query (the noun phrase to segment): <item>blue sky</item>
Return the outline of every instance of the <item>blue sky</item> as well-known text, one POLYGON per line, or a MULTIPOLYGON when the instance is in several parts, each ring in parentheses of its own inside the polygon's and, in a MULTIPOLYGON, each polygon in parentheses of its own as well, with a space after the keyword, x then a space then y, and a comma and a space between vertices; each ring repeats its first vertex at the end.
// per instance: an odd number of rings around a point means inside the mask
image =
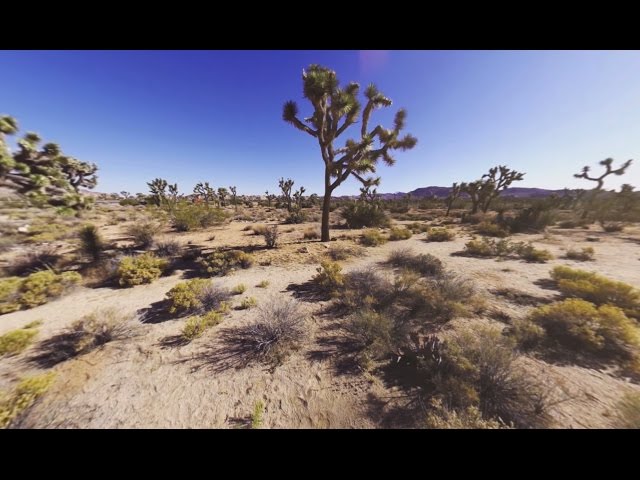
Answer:
MULTIPOLYGON (((190 192, 196 182, 206 180, 217 186, 237 185, 239 193, 260 193, 277 190, 277 178, 290 177, 311 192, 322 193, 323 166, 315 140, 281 120, 282 103, 290 99, 298 101, 303 117, 311 111, 307 101, 302 98, 301 71, 314 62, 336 69, 342 82, 374 83, 395 102, 393 107, 374 112, 372 122, 390 126, 396 108, 408 109, 407 130, 420 139, 413 151, 398 153, 395 167, 379 167, 383 192, 407 191, 420 187, 476 179, 491 166, 504 163, 527 174, 519 186, 555 188, 591 186, 571 176, 583 167, 612 156, 617 164, 632 157, 636 160, 625 176, 610 178, 605 187, 614 188, 625 182, 640 186, 640 51, 45 51, 0 51, 0 113, 16 116, 23 131, 38 131, 45 140, 58 142, 67 154, 99 164, 99 192, 146 191, 145 182, 158 176, 179 184, 180 190, 190 192)), ((358 183, 351 180, 334 192, 338 195, 358 193, 358 183)))

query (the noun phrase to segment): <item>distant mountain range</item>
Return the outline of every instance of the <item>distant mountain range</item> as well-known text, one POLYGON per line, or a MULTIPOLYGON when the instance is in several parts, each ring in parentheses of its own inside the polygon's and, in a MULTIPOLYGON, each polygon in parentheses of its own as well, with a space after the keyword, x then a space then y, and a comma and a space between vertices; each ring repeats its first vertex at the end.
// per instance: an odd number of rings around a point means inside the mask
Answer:
MULTIPOLYGON (((501 192, 501 196, 507 197, 526 198, 541 198, 556 194, 560 195, 566 190, 553 190, 537 188, 532 188, 512 187, 501 192)), ((412 198, 444 198, 448 196, 451 190, 451 187, 428 186, 430 187, 421 187, 409 192, 412 198)), ((389 200, 404 198, 408 192, 397 192, 395 193, 381 193, 380 198, 389 200)), ((358 198, 357 194, 350 196, 339 197, 341 198, 358 198)))

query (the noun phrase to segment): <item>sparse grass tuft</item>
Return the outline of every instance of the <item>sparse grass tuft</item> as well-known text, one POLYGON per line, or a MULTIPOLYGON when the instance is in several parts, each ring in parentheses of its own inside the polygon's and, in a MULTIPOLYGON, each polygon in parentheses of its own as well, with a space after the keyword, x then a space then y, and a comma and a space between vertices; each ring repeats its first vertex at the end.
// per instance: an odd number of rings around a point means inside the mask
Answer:
POLYGON ((267 288, 270 284, 271 283, 267 280, 263 280, 257 284, 256 287, 259 288, 267 288))
POLYGON ((247 297, 242 300, 240 304, 236 307, 236 310, 244 310, 252 308, 256 306, 257 306, 257 300, 253 297, 247 297))
POLYGON ((247 289, 246 285, 241 283, 232 288, 231 293, 234 295, 239 295, 243 294, 246 290, 247 289))

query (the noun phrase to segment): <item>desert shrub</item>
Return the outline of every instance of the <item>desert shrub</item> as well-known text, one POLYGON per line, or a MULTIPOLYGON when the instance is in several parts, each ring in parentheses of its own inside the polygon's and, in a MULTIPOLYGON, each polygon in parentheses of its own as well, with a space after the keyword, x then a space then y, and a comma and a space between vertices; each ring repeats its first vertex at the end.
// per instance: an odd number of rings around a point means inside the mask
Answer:
POLYGON ((432 399, 428 407, 425 423, 425 427, 431 429, 506 429, 510 428, 499 420, 487 419, 483 418, 479 409, 475 406, 470 406, 465 409, 454 410, 445 407, 440 399, 432 399))
POLYGON ((473 214, 468 212, 464 212, 460 220, 464 224, 476 225, 486 221, 487 215, 481 212, 473 214))
POLYGON ((514 321, 509 330, 509 334, 513 337, 519 347, 526 350, 531 349, 539 345, 545 338, 545 330, 539 325, 528 319, 520 319, 514 321))
POLYGON ((166 258, 167 257, 173 257, 177 256, 181 253, 182 247, 181 243, 175 240, 165 240, 167 241, 158 242, 156 246, 156 254, 160 257, 166 258))
POLYGON ((253 225, 249 228, 251 229, 254 235, 264 235, 266 231, 267 232, 269 228, 267 225, 261 224, 255 224, 257 225, 253 225))
POLYGON ((239 295, 245 292, 247 288, 246 285, 241 283, 232 288, 231 293, 234 295, 239 295))
POLYGON ((7 355, 14 355, 19 353, 26 349, 33 341, 35 336, 38 334, 38 330, 34 328, 28 328, 24 328, 10 331, 0 336, 0 356, 7 355))
POLYGON ((251 416, 251 429, 260 429, 263 423, 264 406, 263 402, 259 400, 255 403, 253 412, 251 416))
POLYGON ((10 392, 0 392, 0 428, 6 428, 15 419, 26 410, 33 405, 33 403, 47 391, 52 384, 55 378, 55 372, 50 372, 42 374, 23 378, 10 392))
POLYGON ((57 253, 55 248, 51 246, 45 246, 22 255, 14 260, 8 269, 8 273, 12 276, 21 276, 43 270, 53 269, 60 259, 60 255, 57 253))
POLYGON ((336 262, 322 261, 321 266, 317 268, 317 274, 312 279, 312 281, 320 291, 330 294, 336 293, 344 284, 344 276, 341 272, 343 268, 336 262))
POLYGON ((387 260, 387 263, 395 267, 408 269, 425 276, 436 275, 443 273, 444 269, 442 262, 436 257, 430 254, 416 254, 409 249, 398 249, 391 252, 387 260))
POLYGON ((253 264, 253 256, 239 250, 231 250, 229 251, 217 251, 198 258, 195 262, 199 265, 201 272, 214 276, 224 276, 234 269, 239 268, 245 269, 250 268, 253 264))
POLYGON ((144 222, 140 223, 134 223, 127 228, 127 234, 133 238, 134 244, 140 248, 147 249, 153 245, 155 237, 159 230, 159 226, 157 224, 150 222, 144 222))
POLYGON ((326 254, 334 261, 345 260, 352 256, 357 256, 362 255, 363 251, 362 247, 355 245, 333 245, 327 250, 326 254))
POLYGON ((94 225, 89 224, 82 227, 79 232, 80 250, 84 255, 90 258, 94 261, 98 261, 106 247, 104 240, 98 230, 94 225))
POLYGON ((623 282, 611 280, 592 272, 574 269, 564 266, 557 266, 552 271, 551 276, 557 283, 559 290, 565 295, 579 298, 598 305, 610 304, 620 308, 630 317, 640 320, 640 291, 632 286, 623 282))
POLYGON ((489 257, 496 256, 495 242, 484 238, 480 239, 473 239, 466 243, 465 246, 464 252, 466 255, 483 257, 489 257))
POLYGON ((82 278, 77 272, 65 272, 58 274, 50 270, 46 270, 34 273, 25 278, 20 278, 12 277, 0 280, 0 314, 34 307, 45 303, 51 299, 58 297, 63 294, 72 287, 80 283, 82 278))
POLYGON ((530 243, 518 245, 516 249, 518 256, 528 262, 540 263, 544 263, 549 260, 554 258, 548 250, 544 249, 537 249, 530 243))
POLYGON ((211 311, 199 316, 190 317, 185 323, 182 330, 182 336, 185 340, 190 341, 201 336, 209 327, 217 325, 222 322, 222 314, 215 311, 211 311))
POLYGON ((279 234, 277 225, 273 225, 264 232, 263 235, 265 243, 268 248, 277 248, 279 234))
POLYGON ((567 299, 563 301, 539 307, 530 313, 529 320, 543 327, 549 337, 559 342, 564 346, 579 350, 608 353, 625 356, 634 356, 633 352, 640 348, 640 328, 635 321, 627 317, 622 309, 611 305, 605 305, 597 306, 587 301, 580 299, 567 299))
POLYGON ((501 226, 495 223, 487 221, 484 221, 476 226, 475 230, 478 234, 486 236, 502 238, 509 236, 509 231, 505 229, 501 226))
POLYGON ((355 203, 350 203, 343 207, 341 211, 341 216, 345 221, 349 229, 356 229, 366 227, 385 227, 389 226, 390 222, 383 209, 379 205, 360 202, 353 202, 355 203))
POLYGON ((231 294, 228 289, 219 287, 212 284, 210 280, 202 279, 193 279, 185 282, 180 282, 167 292, 166 296, 169 302, 169 312, 182 314, 195 313, 199 313, 203 314, 212 310, 219 310, 222 303, 226 301, 230 298, 231 294))
POLYGON ((565 256, 565 258, 573 260, 582 261, 588 261, 592 260, 595 253, 595 250, 591 247, 584 247, 580 251, 571 249, 568 250, 565 256))
POLYGON ((257 306, 257 300, 253 297, 247 297, 242 300, 240 304, 235 308, 238 310, 243 310, 252 308, 256 306, 257 306))
POLYGON ((479 303, 473 283, 464 277, 448 272, 437 276, 428 278, 421 283, 417 283, 410 289, 408 298, 410 309, 419 315, 438 322, 446 322, 458 316, 466 315, 478 307, 479 303))
POLYGON ((558 200, 551 197, 543 199, 535 200, 532 205, 521 210, 513 217, 503 217, 503 215, 499 215, 498 222, 512 233, 517 233, 529 231, 540 231, 553 224, 556 218, 556 211, 558 204, 558 200))
POLYGON ((391 302, 393 291, 393 284, 372 269, 362 269, 347 273, 343 278, 343 287, 338 298, 338 303, 348 311, 354 311, 375 306, 378 311, 384 308, 391 302))
POLYGON ((410 230, 411 230, 413 234, 426 233, 430 228, 428 224, 417 222, 413 222, 405 226, 410 230))
POLYGON ((171 221, 175 229, 179 231, 190 231, 208 227, 223 223, 228 216, 221 208, 213 208, 203 204, 179 203, 172 213, 171 221))
POLYGON ((387 239, 376 229, 370 229, 364 231, 361 238, 361 243, 366 246, 375 247, 386 243, 387 239))
POLYGON ((565 229, 571 229, 585 226, 589 223, 587 220, 575 219, 569 219, 561 221, 558 224, 558 228, 565 229))
POLYGON ((616 232, 620 232, 624 230, 625 226, 623 223, 617 222, 601 222, 601 225, 604 231, 610 233, 616 232))
POLYGON ((518 363, 518 357, 513 348, 513 341, 496 329, 485 327, 461 331, 451 336, 445 344, 434 337, 428 337, 426 341, 415 349, 407 351, 398 363, 399 368, 405 368, 405 378, 414 385, 421 387, 424 393, 448 406, 459 414, 474 406, 479 410, 484 420, 497 421, 520 428, 548 426, 549 418, 546 412, 546 396, 544 391, 518 363))
POLYGON ((344 327, 348 335, 354 346, 364 354, 366 358, 383 358, 391 352, 394 343, 393 339, 394 333, 394 323, 386 314, 377 312, 366 308, 356 312, 349 317, 344 327))
POLYGON ((148 252, 141 255, 132 257, 128 256, 121 259, 117 272, 118 282, 120 286, 127 287, 151 283, 160 277, 168 264, 167 260, 157 257, 152 253, 148 252))
POLYGON ((412 234, 412 231, 406 228, 392 228, 390 231, 389 240, 394 241, 401 240, 405 240, 411 238, 412 234))
POLYGON ((615 428, 634 429, 640 429, 640 393, 636 392, 629 392, 623 396, 617 405, 617 413, 615 423, 615 428))
POLYGON ((436 227, 429 230, 427 234, 427 241, 432 242, 439 242, 450 241, 455 238, 455 234, 453 231, 446 228, 440 228, 436 227))
POLYGON ((287 224, 299 224, 304 223, 307 219, 306 213, 301 210, 295 210, 291 212, 290 212, 288 216, 285 218, 284 223, 287 224))
POLYGON ((255 323, 244 328, 241 333, 243 342, 258 358, 271 363, 281 363, 291 351, 295 349, 306 336, 306 332, 304 328, 305 317, 296 301, 288 299, 288 300, 275 298, 258 308, 257 319, 255 323))
POLYGON ((311 240, 320 238, 320 233, 316 228, 312 227, 308 227, 303 233, 303 239, 307 240, 311 240))
POLYGON ((258 288, 267 288, 270 284, 271 283, 267 280, 262 280, 255 286, 258 288))

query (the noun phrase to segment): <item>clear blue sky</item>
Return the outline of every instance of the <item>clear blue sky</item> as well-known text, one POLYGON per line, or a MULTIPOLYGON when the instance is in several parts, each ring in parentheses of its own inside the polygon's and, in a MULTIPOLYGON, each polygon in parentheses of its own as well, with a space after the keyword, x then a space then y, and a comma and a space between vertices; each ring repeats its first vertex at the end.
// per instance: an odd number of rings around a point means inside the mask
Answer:
MULTIPOLYGON (((301 72, 304 67, 315 62, 335 69, 343 83, 354 79, 364 85, 372 81, 395 102, 391 108, 375 112, 372 120, 389 126, 398 106, 408 109, 407 131, 420 139, 415 150, 398 154, 396 167, 380 167, 383 192, 407 191, 420 187, 475 179, 493 165, 504 164, 528 173, 519 186, 555 188, 586 186, 586 182, 571 177, 585 164, 593 165, 610 155, 618 163, 633 157, 636 161, 625 176, 612 178, 605 187, 613 188, 624 182, 640 186, 640 51, 375 51, 103 51, 21 52, 1 51, 0 56, 0 113, 16 116, 22 129, 39 132, 45 140, 58 142, 67 154, 99 164, 98 192, 146 191, 145 182, 157 176, 178 182, 181 191, 190 192, 196 182, 207 179, 216 186, 237 185, 239 194, 276 191, 279 176, 291 177, 310 192, 322 193, 323 166, 315 140, 281 120, 282 104, 290 98, 299 102, 303 116, 311 110, 302 96, 301 72)), ((358 185, 353 179, 336 191, 336 195, 357 193, 358 185)))

